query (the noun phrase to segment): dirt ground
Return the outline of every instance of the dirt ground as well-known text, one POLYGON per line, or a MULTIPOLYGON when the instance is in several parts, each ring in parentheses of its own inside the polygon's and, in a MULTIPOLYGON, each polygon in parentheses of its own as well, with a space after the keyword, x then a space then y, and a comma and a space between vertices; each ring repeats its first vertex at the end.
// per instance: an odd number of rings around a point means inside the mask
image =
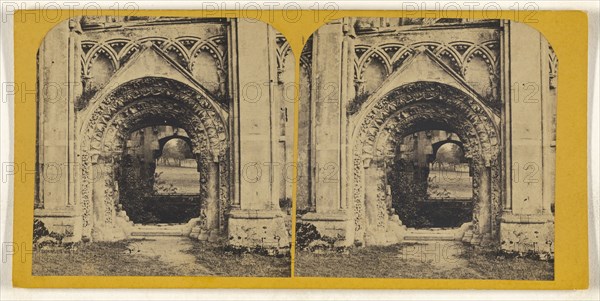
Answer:
POLYGON ((531 258, 511 257, 487 250, 477 250, 470 246, 460 242, 448 241, 430 241, 419 243, 406 243, 383 247, 368 247, 351 249, 347 254, 335 253, 316 254, 306 251, 296 252, 295 263, 296 276, 324 277, 373 278, 465 279, 517 279, 540 280, 553 280, 554 270, 553 262, 543 261, 531 258))
POLYGON ((271 256, 248 252, 238 252, 229 249, 222 244, 195 241, 183 236, 152 237, 115 242, 102 242, 83 244, 77 244, 70 247, 51 247, 33 251, 33 275, 58 275, 129 276, 243 276, 268 277, 290 277, 290 255, 271 256))

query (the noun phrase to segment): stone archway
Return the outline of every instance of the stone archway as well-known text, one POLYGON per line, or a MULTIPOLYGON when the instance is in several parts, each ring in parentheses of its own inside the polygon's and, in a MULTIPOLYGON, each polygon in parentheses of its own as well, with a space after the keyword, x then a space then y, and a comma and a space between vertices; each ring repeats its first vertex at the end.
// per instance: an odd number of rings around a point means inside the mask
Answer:
MULTIPOLYGON (((463 154, 463 158, 464 157, 465 149, 464 145, 461 141, 450 139, 446 139, 448 140, 443 140, 436 142, 431 145, 432 147, 432 153, 430 159, 427 161, 434 161, 437 156, 438 152, 442 146, 449 144, 451 144, 455 145, 460 149, 463 154)), ((461 162, 464 163, 466 162, 461 162)))
POLYGON ((118 198, 118 186, 115 178, 128 133, 140 128, 156 125, 157 120, 182 128, 188 133, 193 152, 197 159, 200 176, 201 220, 201 228, 212 235, 219 233, 224 221, 223 211, 229 204, 229 182, 228 136, 225 117, 214 105, 200 93, 189 86, 175 80, 157 77, 146 77, 129 81, 120 85, 101 98, 92 103, 88 117, 81 126, 81 140, 78 150, 81 163, 80 175, 81 183, 80 195, 83 224, 83 237, 95 240, 111 240, 123 238, 124 234, 116 220, 116 205, 118 198))
POLYGON ((499 221, 501 184, 500 173, 498 130, 488 109, 466 93, 454 87, 436 82, 415 82, 400 86, 366 106, 359 118, 351 142, 352 162, 351 184, 352 198, 351 207, 354 211, 355 239, 368 244, 386 244, 402 240, 397 234, 400 224, 398 218, 391 210, 391 199, 386 178, 386 166, 390 165, 395 155, 394 151, 400 139, 408 133, 421 130, 448 129, 458 134, 463 142, 465 157, 472 162, 474 183, 473 188, 474 203, 472 229, 472 237, 466 239, 478 245, 482 240, 488 241, 497 234, 499 221))
POLYGON ((173 134, 173 135, 161 138, 160 137, 158 141, 159 147, 158 145, 158 150, 159 151, 154 154, 155 159, 159 157, 160 157, 163 152, 165 145, 170 141, 174 139, 180 139, 182 140, 191 147, 192 147, 193 144, 190 138, 186 136, 175 134, 173 134))

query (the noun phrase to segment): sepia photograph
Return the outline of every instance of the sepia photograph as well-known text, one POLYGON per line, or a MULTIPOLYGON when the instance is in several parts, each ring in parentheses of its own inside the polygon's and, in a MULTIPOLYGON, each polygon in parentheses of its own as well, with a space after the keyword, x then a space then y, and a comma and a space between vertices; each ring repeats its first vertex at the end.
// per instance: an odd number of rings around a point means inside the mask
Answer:
POLYGON ((381 18, 345 17, 322 26, 309 37, 300 57, 300 86, 298 128, 298 165, 295 276, 303 277, 554 280, 554 204, 556 136, 557 56, 544 36, 529 25, 507 20, 487 19, 381 18))
POLYGON ((291 271, 292 185, 289 181, 294 143, 294 90, 288 88, 295 80, 295 59, 286 38, 267 23, 243 18, 222 18, 83 16, 61 22, 48 32, 38 50, 37 63, 37 145, 32 272, 35 276, 195 276, 290 277, 291 271))
POLYGON ((598 139, 597 77, 598 5, 559 5, 538 1, 494 2, 352 3, 341 1, 132 2, 3 2, 0 51, 0 150, 2 177, 0 195, 2 262, 0 270, 0 300, 39 299, 58 293, 66 300, 79 300, 90 289, 99 291, 83 299, 232 299, 445 299, 455 295, 463 299, 589 299, 598 294, 596 194, 598 139))

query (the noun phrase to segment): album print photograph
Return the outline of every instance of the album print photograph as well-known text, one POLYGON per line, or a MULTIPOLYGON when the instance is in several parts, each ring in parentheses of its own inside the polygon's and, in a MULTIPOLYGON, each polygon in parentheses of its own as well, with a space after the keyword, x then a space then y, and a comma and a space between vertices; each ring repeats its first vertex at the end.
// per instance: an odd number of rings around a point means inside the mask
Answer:
POLYGON ((294 129, 294 95, 285 94, 284 87, 294 83, 294 58, 286 38, 268 24, 256 20, 226 18, 82 16, 61 22, 46 34, 37 55, 37 136, 32 273, 36 276, 205 276, 290 277, 291 213, 292 187, 284 168, 292 160, 294 129), (60 87, 60 94, 47 87, 60 87))
POLYGON ((12 286, 34 288, 397 289, 581 289, 589 287, 588 220, 588 68, 587 14, 579 11, 536 11, 534 21, 506 13, 487 19, 486 12, 474 12, 473 18, 437 18, 433 13, 397 11, 269 11, 251 18, 244 11, 144 10, 91 15, 86 10, 52 19, 30 19, 38 10, 20 10, 14 13, 14 90, 8 94, 14 113, 11 164, 3 167, 14 190, 12 232, 5 258, 12 261, 12 286))
POLYGON ((553 280, 554 276, 554 210, 557 76, 558 60, 552 47, 540 32, 528 25, 512 21, 485 19, 369 18, 347 17, 322 25, 308 40, 300 57, 299 140, 295 275, 300 277, 553 280))

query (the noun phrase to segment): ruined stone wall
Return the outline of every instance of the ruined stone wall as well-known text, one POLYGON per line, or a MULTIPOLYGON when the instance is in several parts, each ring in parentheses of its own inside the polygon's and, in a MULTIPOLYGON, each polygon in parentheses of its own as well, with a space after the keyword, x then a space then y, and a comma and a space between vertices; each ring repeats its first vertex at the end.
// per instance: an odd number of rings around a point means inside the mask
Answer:
POLYGON ((375 244, 390 242, 390 237, 372 235, 389 231, 384 220, 386 198, 385 183, 378 183, 381 161, 371 162, 388 151, 390 136, 399 131, 394 125, 406 127, 404 134, 411 133, 410 122, 422 119, 435 126, 436 120, 445 125, 454 123, 466 148, 466 157, 473 159, 474 197, 478 200, 474 210, 473 228, 468 240, 476 244, 497 244, 508 250, 532 250, 552 253, 552 244, 553 210, 556 84, 556 56, 542 35, 526 25, 500 20, 398 19, 380 18, 346 18, 325 24, 311 37, 301 56, 301 79, 299 145, 311 145, 299 148, 299 160, 307 163, 301 168, 305 175, 299 182, 298 208, 304 214, 300 220, 315 224, 325 235, 342 238, 349 244, 354 240, 362 241, 363 234, 375 244), (405 109, 394 121, 388 121, 385 112, 392 112, 406 100, 387 99, 401 87, 421 82, 425 90, 414 94, 418 97, 427 94, 428 85, 447 85, 440 98, 455 88, 465 95, 471 109, 478 107, 472 114, 465 111, 453 117, 460 109, 438 110, 442 107, 405 109), (383 205, 364 204, 359 200, 365 195, 383 205), (470 123, 476 130, 470 133, 459 128, 470 123), (375 221, 377 229, 365 230, 365 226, 375 221), (358 157, 353 149, 355 143, 361 144, 358 157), (475 140, 481 146, 478 150, 471 147, 475 140), (520 171, 510 176, 515 167, 520 171), (355 226, 348 222, 356 219, 355 226))
MULTIPOLYGON (((385 18, 349 18, 328 24, 319 29, 309 40, 302 53, 300 79, 299 160, 300 164, 298 188, 298 209, 307 210, 314 206, 314 184, 320 172, 324 178, 343 167, 335 160, 320 161, 316 164, 315 151, 315 145, 319 139, 314 127, 319 123, 316 110, 329 105, 341 107, 339 111, 345 111, 349 117, 341 116, 339 120, 326 116, 329 126, 352 133, 352 117, 358 115, 358 110, 373 93, 380 88, 389 76, 417 53, 427 50, 435 55, 452 76, 456 77, 481 98, 490 109, 498 116, 501 108, 500 89, 500 21, 483 21, 466 23, 462 20, 443 20, 439 23, 429 23, 422 20, 405 20, 385 18), (333 43, 329 40, 322 43, 332 47, 337 44, 341 47, 346 47, 348 54, 345 58, 335 55, 319 55, 326 58, 316 58, 314 51, 318 51, 319 47, 312 44, 321 36, 327 33, 339 40, 333 43), (325 81, 326 74, 340 71, 351 75, 351 80, 334 79, 325 81), (322 60, 326 66, 315 70, 315 65, 322 60)), ((419 70, 417 71, 435 73, 440 71, 432 70, 419 70)), ((348 143, 348 136, 339 143, 348 143)), ((499 123, 499 117, 494 122, 499 123)))
MULTIPOLYGON (((499 94, 500 71, 499 66, 500 38, 499 21, 493 21, 488 23, 454 24, 433 24, 428 26, 424 25, 419 28, 413 28, 405 29, 401 26, 380 28, 380 30, 358 31, 354 49, 355 55, 354 66, 357 95, 373 93, 391 73, 401 67, 405 61, 414 55, 415 51, 426 48, 434 53, 441 61, 485 100, 489 106, 498 111, 500 107, 499 94)), ((361 22, 359 18, 357 25, 361 22)))
MULTIPOLYGON (((37 182, 36 217, 44 220, 51 231, 66 232, 75 240, 85 237, 101 240, 112 240, 124 237, 117 220, 124 215, 115 213, 119 187, 114 179, 121 155, 126 148, 131 133, 164 120, 165 124, 184 128, 190 139, 201 170, 201 198, 208 200, 202 213, 209 218, 198 227, 214 227, 203 233, 196 232, 196 237, 226 235, 237 238, 231 244, 252 246, 266 242, 270 246, 287 247, 290 237, 283 225, 283 214, 279 206, 279 199, 291 198, 291 185, 286 179, 285 161, 291 161, 293 142, 293 100, 293 96, 294 60, 286 40, 268 24, 238 19, 227 19, 84 17, 63 22, 50 31, 40 47, 38 70, 39 95, 38 170, 42 172, 53 166, 68 165, 54 183, 42 178, 37 182), (263 172, 256 181, 248 177, 248 165, 256 164, 263 172), (47 87, 55 83, 67 85, 57 97, 47 87), (249 236, 227 235, 238 231, 240 226, 258 233, 249 236), (92 178, 97 168, 101 168, 100 178, 92 178)), ((146 158, 157 148, 150 142, 141 147, 146 158)))
POLYGON ((507 84, 505 90, 504 114, 503 118, 505 130, 505 175, 506 183, 504 213, 501 217, 500 236, 500 244, 504 250, 519 252, 554 253, 554 214, 553 210, 554 198, 556 127, 556 92, 558 60, 549 43, 540 32, 524 24, 511 22, 506 26, 511 35, 505 36, 505 54, 511 58, 505 64, 507 84))
POLYGON ((140 50, 142 45, 146 43, 152 43, 160 48, 179 64, 190 72, 199 83, 215 96, 222 97, 223 104, 226 105, 228 68, 226 51, 227 49, 226 24, 223 20, 216 19, 210 22, 193 22, 189 24, 173 24, 156 22, 134 23, 110 23, 103 28, 96 28, 89 25, 83 25, 84 31, 80 38, 82 54, 81 58, 83 83, 87 94, 100 89, 109 81, 110 77, 124 65, 132 55, 140 50))

